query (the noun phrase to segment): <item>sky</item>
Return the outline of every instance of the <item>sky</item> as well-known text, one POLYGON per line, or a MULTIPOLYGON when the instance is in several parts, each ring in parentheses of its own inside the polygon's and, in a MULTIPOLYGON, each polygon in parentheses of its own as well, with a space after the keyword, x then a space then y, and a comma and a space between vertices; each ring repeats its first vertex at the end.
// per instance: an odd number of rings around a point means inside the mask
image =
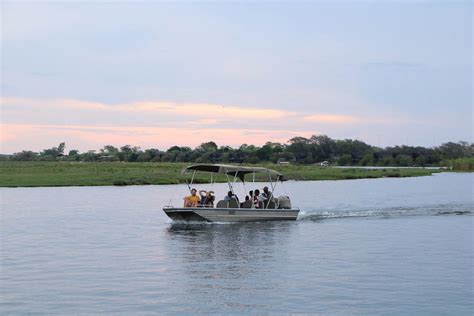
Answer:
POLYGON ((1 1, 0 43, 1 91, 1 153, 11 153, 27 150, 39 151, 66 142, 66 149, 91 150, 108 145, 166 149, 174 145, 194 147, 211 140, 220 145, 263 144, 268 141, 286 143, 291 137, 324 134, 336 139, 358 139, 377 146, 408 145, 434 146, 449 141, 473 141, 473 51, 473 1, 353 1, 265 2, 261 1, 221 2, 93 1, 1 1))

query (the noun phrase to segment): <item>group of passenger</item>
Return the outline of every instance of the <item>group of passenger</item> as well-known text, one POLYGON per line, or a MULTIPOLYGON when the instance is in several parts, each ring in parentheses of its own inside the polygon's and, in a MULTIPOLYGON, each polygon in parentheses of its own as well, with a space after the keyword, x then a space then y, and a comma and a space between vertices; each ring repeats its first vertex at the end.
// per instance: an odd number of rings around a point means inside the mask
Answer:
MULTIPOLYGON (((249 208, 253 207, 256 208, 265 208, 268 206, 269 202, 273 200, 273 194, 266 185, 261 194, 259 189, 249 191, 249 195, 246 195, 244 202, 240 202, 238 196, 231 191, 228 191, 227 195, 224 197, 224 201, 235 201, 240 204, 240 207, 249 208)), ((191 195, 184 198, 184 207, 214 207, 215 196, 213 191, 200 190, 198 196, 196 188, 191 188, 191 195)))
POLYGON ((249 195, 246 196, 246 201, 251 200, 255 208, 266 208, 269 202, 273 199, 273 195, 272 193, 267 186, 265 186, 262 193, 261 194, 259 189, 257 189, 253 191, 249 191, 249 195))

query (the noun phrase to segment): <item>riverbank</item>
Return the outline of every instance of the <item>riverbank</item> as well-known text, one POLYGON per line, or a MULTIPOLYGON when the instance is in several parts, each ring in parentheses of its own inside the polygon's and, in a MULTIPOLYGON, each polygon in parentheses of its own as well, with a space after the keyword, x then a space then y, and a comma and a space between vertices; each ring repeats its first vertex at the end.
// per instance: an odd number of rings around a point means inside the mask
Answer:
MULTIPOLYGON (((172 184, 184 183, 185 179, 180 174, 181 170, 188 164, 176 163, 128 163, 112 162, 90 163, 66 162, 0 162, 0 187, 36 187, 59 186, 90 186, 123 185, 172 184)), ((386 168, 373 170, 352 168, 348 169, 326 168, 310 165, 283 165, 268 164, 263 166, 280 171, 287 180, 336 180, 393 177, 405 177, 426 176, 442 171, 421 168, 407 169, 386 168)), ((196 177, 195 182, 207 182, 211 179, 204 175, 196 177)), ((217 182, 226 182, 225 177, 217 177, 217 182)), ((256 180, 266 181, 265 177, 256 180)))

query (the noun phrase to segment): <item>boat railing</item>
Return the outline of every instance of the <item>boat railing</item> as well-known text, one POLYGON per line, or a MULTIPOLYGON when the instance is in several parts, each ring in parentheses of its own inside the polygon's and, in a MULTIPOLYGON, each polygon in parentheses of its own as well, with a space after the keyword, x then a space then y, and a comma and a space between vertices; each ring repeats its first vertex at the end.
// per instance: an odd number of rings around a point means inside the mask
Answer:
MULTIPOLYGON (((233 200, 229 201, 223 200, 218 201, 215 205, 207 205, 197 204, 199 205, 189 207, 183 206, 183 208, 215 208, 222 209, 226 208, 233 209, 239 208, 246 209, 257 209, 262 210, 267 209, 271 210, 278 209, 291 209, 291 201, 289 197, 285 196, 282 196, 278 198, 273 198, 269 201, 265 202, 260 200, 257 208, 251 200, 247 200, 241 203, 237 201, 233 200)), ((170 204, 164 207, 167 208, 174 208, 170 204)))

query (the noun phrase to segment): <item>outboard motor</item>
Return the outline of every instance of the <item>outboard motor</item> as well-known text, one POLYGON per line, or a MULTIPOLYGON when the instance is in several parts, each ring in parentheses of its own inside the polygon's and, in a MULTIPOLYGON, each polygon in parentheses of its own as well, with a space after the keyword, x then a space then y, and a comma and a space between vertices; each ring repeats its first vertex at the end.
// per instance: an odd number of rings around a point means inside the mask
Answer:
POLYGON ((278 208, 283 209, 291 209, 291 201, 289 197, 287 196, 279 196, 278 199, 278 208))

